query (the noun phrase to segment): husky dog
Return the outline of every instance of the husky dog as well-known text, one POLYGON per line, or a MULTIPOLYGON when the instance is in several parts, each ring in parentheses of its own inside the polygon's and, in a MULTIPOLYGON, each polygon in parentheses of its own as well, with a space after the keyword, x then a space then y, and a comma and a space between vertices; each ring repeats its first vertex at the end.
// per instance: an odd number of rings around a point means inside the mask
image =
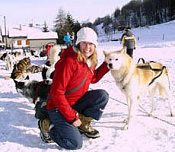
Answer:
POLYGON ((49 52, 48 61, 50 64, 50 66, 54 66, 55 64, 59 59, 59 55, 61 51, 61 47, 58 45, 54 45, 50 50, 49 52))
POLYGON ((52 84, 53 74, 54 76, 54 70, 55 70, 54 66, 48 67, 49 66, 45 66, 42 70, 42 77, 46 84, 52 84))
POLYGON ((15 65, 14 66, 14 67, 11 74, 11 78, 14 79, 24 78, 26 74, 26 70, 30 65, 31 67, 31 61, 29 57, 25 57, 27 58, 24 58, 21 60, 15 65))
POLYGON ((26 79, 22 81, 20 81, 14 80, 15 85, 17 92, 18 92, 28 99, 29 101, 34 103, 35 105, 36 103, 36 102, 42 99, 42 100, 46 100, 47 98, 48 93, 50 89, 50 87, 51 85, 46 84, 44 81, 39 82, 41 81, 39 81, 26 79))
POLYGON ((42 66, 32 65, 30 66, 26 69, 26 73, 35 73, 42 72, 43 68, 42 66))
POLYGON ((30 101, 33 102, 33 98, 35 97, 35 91, 36 93, 37 84, 40 82, 36 81, 32 81, 28 80, 20 81, 14 80, 16 89, 17 91, 18 92, 24 96, 30 101))
POLYGON ((4 61, 8 53, 6 52, 5 52, 1 54, 0 59, 1 60, 3 60, 4 61))
POLYGON ((12 70, 14 66, 15 62, 15 58, 12 54, 8 53, 7 52, 6 58, 5 56, 4 60, 6 64, 6 69, 8 70, 12 70))
POLYGON ((128 106, 128 116, 126 120, 125 119, 126 125, 125 123, 124 129, 128 129, 129 125, 130 127, 134 119, 133 119, 136 114, 141 95, 142 94, 147 92, 151 100, 152 105, 151 110, 149 114, 151 115, 153 111, 153 98, 157 90, 161 96, 165 96, 168 97, 170 113, 171 116, 173 116, 172 108, 170 103, 173 99, 172 100, 173 96, 170 92, 170 84, 169 80, 168 71, 166 67, 161 64, 156 62, 152 62, 143 64, 135 64, 130 56, 126 54, 126 47, 121 50, 112 52, 105 52, 104 50, 105 60, 107 63, 108 68, 110 69, 111 73, 114 78, 116 82, 116 84, 124 94, 125 94, 128 106))
POLYGON ((29 57, 26 57, 24 58, 17 63, 17 69, 22 69, 20 70, 25 71, 27 68, 28 67, 31 65, 31 61, 29 57))

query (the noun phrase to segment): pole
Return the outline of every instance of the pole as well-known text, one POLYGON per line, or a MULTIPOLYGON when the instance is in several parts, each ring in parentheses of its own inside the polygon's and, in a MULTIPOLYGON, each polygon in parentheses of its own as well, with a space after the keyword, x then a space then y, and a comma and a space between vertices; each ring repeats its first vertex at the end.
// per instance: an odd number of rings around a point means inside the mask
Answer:
POLYGON ((5 45, 7 49, 7 37, 6 24, 6 17, 4 15, 4 25, 5 37, 5 45))

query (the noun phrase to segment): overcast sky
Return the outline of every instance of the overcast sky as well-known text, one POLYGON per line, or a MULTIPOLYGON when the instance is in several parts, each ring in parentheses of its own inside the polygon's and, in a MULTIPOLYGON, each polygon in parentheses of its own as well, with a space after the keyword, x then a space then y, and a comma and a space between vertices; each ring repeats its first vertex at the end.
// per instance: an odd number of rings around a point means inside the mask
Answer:
POLYGON ((3 16, 6 16, 6 19, 7 25, 12 25, 27 24, 32 22, 34 23, 43 24, 45 20, 48 25, 52 25, 55 18, 58 13, 59 8, 61 8, 67 13, 69 12, 75 20, 78 20, 79 22, 88 20, 93 21, 98 17, 103 17, 107 15, 111 15, 115 10, 116 8, 120 8, 124 5, 128 3, 130 0, 5 0, 1 0, 0 5, 0 24, 3 24, 3 16))

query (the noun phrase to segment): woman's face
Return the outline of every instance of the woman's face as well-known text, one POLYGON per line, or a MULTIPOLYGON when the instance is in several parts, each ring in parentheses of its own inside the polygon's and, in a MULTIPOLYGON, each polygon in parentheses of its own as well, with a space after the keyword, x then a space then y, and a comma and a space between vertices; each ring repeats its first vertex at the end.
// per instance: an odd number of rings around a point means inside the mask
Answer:
POLYGON ((81 42, 80 43, 80 50, 83 55, 87 58, 88 58, 94 53, 95 49, 95 45, 92 43, 84 41, 83 41, 81 42))

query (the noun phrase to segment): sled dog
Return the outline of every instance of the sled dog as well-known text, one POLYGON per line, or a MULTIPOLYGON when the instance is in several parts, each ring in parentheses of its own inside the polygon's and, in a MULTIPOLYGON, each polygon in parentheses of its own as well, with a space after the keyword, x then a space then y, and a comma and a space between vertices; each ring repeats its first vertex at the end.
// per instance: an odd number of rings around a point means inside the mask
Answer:
POLYGON ((6 69, 8 70, 12 70, 15 63, 15 58, 12 54, 8 53, 7 54, 7 55, 4 59, 4 60, 6 64, 6 69))
POLYGON ((48 93, 50 89, 50 86, 52 86, 47 84, 43 81, 39 81, 26 79, 26 80, 21 81, 17 80, 14 80, 15 85, 17 92, 18 92, 28 99, 29 101, 34 103, 35 105, 37 101, 42 100, 46 100, 47 98, 48 93))
POLYGON ((14 79, 24 78, 26 75, 26 70, 30 65, 31 67, 31 62, 30 58, 26 57, 27 58, 24 58, 21 60, 15 65, 14 66, 14 67, 11 74, 11 78, 14 79))
POLYGON ((115 80, 116 84, 124 94, 126 97, 128 108, 128 116, 126 120, 123 122, 127 123, 124 125, 124 129, 128 129, 133 124, 135 117, 137 109, 138 109, 140 98, 142 94, 147 92, 150 98, 151 102, 151 109, 149 115, 151 115, 153 111, 153 96, 154 98, 156 92, 158 91, 160 96, 167 97, 168 97, 168 101, 169 105, 170 115, 173 116, 172 106, 170 102, 171 102, 173 97, 172 96, 170 88, 170 84, 167 67, 162 65, 161 63, 155 62, 135 64, 132 58, 127 55, 126 53, 126 49, 125 47, 119 51, 107 52, 104 51, 105 59, 106 63, 107 61, 107 65, 110 70, 111 74, 115 80))
POLYGON ((55 70, 54 66, 48 67, 49 66, 45 66, 42 70, 41 75, 42 73, 42 77, 46 84, 52 84, 53 74, 54 76, 54 70, 55 70))
POLYGON ((50 49, 49 53, 48 60, 50 64, 50 66, 54 66, 55 64, 59 59, 60 58, 59 55, 61 51, 61 47, 59 45, 55 45, 50 49))
POLYGON ((42 66, 32 65, 28 67, 27 66, 26 73, 37 73, 42 72, 43 68, 42 66))
POLYGON ((17 67, 16 68, 21 70, 24 71, 28 68, 26 67, 29 67, 31 65, 31 61, 29 57, 25 57, 27 58, 24 58, 17 63, 17 67))

